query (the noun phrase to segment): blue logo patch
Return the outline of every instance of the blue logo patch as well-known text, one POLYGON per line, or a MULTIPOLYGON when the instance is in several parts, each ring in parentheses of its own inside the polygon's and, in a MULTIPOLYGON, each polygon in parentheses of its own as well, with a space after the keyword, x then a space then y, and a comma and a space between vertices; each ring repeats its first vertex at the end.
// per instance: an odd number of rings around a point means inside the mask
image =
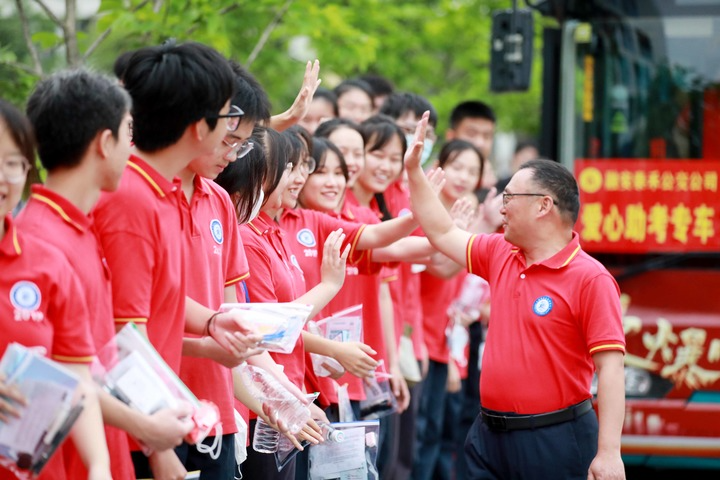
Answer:
POLYGON ((314 247, 317 245, 316 240, 313 233, 308 229, 302 229, 298 232, 296 237, 299 243, 307 247, 314 247))
POLYGON ((534 313, 540 316, 546 316, 552 310, 553 306, 553 300, 548 296, 541 296, 534 301, 533 308, 534 313))
POLYGON ((40 290, 35 283, 27 281, 21 281, 14 284, 10 291, 10 300, 12 304, 16 309, 34 311, 39 308, 42 299, 40 290))
POLYGON ((397 216, 400 217, 402 217, 413 214, 411 210, 407 208, 404 208, 399 211, 397 216))
POLYGON ((222 244, 224 240, 223 228, 221 222, 217 219, 213 219, 210 223, 210 231, 214 240, 219 244, 222 244))

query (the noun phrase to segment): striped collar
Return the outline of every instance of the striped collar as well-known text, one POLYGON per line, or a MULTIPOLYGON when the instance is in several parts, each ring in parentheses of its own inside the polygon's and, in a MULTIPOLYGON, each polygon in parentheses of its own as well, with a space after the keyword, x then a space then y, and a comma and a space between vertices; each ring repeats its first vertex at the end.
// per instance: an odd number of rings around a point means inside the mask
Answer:
POLYGON ((265 212, 261 211, 259 215, 254 219, 247 224, 249 228, 255 232, 258 235, 262 236, 274 232, 281 231, 277 223, 265 212))
POLYGON ((554 255, 540 263, 540 264, 552 269, 559 269, 568 265, 582 250, 579 241, 579 236, 577 232, 573 231, 571 240, 564 248, 554 255))
POLYGON ((176 191, 178 187, 175 182, 169 181, 165 178, 145 161, 136 155, 131 155, 126 167, 133 171, 146 181, 156 194, 157 196, 161 198, 165 197, 172 192, 176 191))
POLYGON ((10 213, 4 218, 5 231, 5 235, 0 241, 0 253, 9 257, 18 257, 22 252, 17 230, 10 213))
POLYGON ((86 215, 73 204, 64 197, 40 184, 36 184, 31 187, 31 201, 43 204, 51 210, 66 222, 80 232, 84 232, 89 229, 92 223, 90 217, 86 215))

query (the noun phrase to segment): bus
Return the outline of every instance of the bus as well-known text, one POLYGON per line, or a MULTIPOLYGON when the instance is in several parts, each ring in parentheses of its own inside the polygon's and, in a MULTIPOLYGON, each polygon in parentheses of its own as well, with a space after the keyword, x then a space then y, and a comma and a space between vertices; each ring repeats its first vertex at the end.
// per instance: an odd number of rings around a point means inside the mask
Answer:
POLYGON ((573 171, 580 187, 581 211, 577 226, 583 248, 598 259, 614 274, 622 292, 626 341, 626 413, 621 444, 625 464, 650 467, 720 469, 720 133, 720 2, 711 0, 550 0, 528 4, 558 21, 543 31, 543 97, 541 151, 544 156, 557 159, 573 171))

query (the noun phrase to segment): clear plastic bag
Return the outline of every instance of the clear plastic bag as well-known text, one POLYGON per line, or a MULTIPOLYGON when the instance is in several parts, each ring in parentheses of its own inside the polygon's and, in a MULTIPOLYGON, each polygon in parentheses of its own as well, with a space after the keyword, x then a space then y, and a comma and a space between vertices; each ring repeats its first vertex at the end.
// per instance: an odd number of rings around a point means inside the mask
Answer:
MULTIPOLYGON (((98 352, 97 359, 92 368, 93 378, 114 396, 133 408, 149 416, 162 408, 173 408, 184 402, 192 406, 193 410, 192 419, 195 426, 186 439, 189 443, 200 444, 214 429, 216 437, 222 435, 218 408, 211 402, 200 400, 191 392, 162 358, 145 336, 140 333, 135 325, 131 323, 120 330, 112 340, 98 352)), ((219 452, 210 454, 216 456, 219 452)))
MULTIPOLYGON (((342 342, 362 342, 362 305, 355 305, 316 322, 311 321, 307 323, 309 332, 331 340, 342 342)), ((332 376, 334 372, 343 373, 345 370, 339 362, 333 358, 322 355, 311 353, 311 357, 315 374, 320 377, 332 376)))
POLYGON ((312 310, 312 305, 294 303, 225 303, 220 306, 220 312, 238 311, 247 312, 244 316, 256 327, 263 338, 259 346, 273 352, 286 353, 291 353, 295 346, 305 324, 312 310))
POLYGON ((398 407, 397 401, 394 395, 389 381, 391 377, 386 371, 384 366, 384 362, 381 360, 376 368, 374 377, 365 380, 364 384, 366 397, 365 400, 360 400, 361 420, 370 420, 382 418, 397 411, 398 407))
POLYGON ((378 449, 379 427, 378 420, 343 423, 331 423, 332 428, 338 432, 342 432, 342 442, 327 441, 309 448, 309 468, 308 479, 313 480, 380 480, 376 465, 378 449))
POLYGON ((75 374, 34 350, 12 342, 7 348, 0 363, 0 372, 5 378, 6 385, 17 387, 25 398, 27 404, 20 408, 20 418, 10 416, 6 422, 0 422, 0 464, 21 480, 35 478, 68 434, 72 426, 82 411, 82 399, 78 388, 81 381, 75 374))

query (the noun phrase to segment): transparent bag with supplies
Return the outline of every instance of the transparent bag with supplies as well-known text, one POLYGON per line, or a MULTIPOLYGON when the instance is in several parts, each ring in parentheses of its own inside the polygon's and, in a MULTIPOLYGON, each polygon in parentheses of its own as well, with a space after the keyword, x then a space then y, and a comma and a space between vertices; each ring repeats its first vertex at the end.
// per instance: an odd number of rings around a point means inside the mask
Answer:
MULTIPOLYGON (((137 328, 134 324, 130 323, 121 329, 112 340, 98 352, 98 357, 92 368, 93 377, 111 394, 133 408, 147 415, 151 415, 164 408, 174 408, 182 402, 189 404, 193 410, 192 419, 195 427, 185 438, 188 443, 195 444, 200 453, 207 453, 215 459, 220 455, 222 431, 217 405, 205 400, 199 400, 187 387, 161 357, 149 341, 137 328), (203 440, 212 433, 217 441, 210 447, 202 444, 203 440)), ((151 453, 146 447, 145 454, 151 453)))
POLYGON ((381 360, 376 368, 374 376, 364 380, 364 384, 366 399, 360 401, 361 420, 367 420, 378 419, 391 414, 397 411, 398 407, 397 401, 394 395, 389 381, 392 376, 386 372, 383 359, 381 360))
MULTIPOLYGON (((362 305, 355 305, 316 322, 312 321, 308 322, 308 331, 312 333, 334 341, 343 342, 362 342, 362 336, 363 332, 362 327, 362 305)), ((310 353, 315 374, 320 377, 325 377, 342 374, 345 370, 339 362, 333 358, 318 354, 310 353)))
POLYGON ((22 480, 34 478, 38 475, 67 435, 83 409, 80 380, 74 373, 44 356, 40 349, 26 347, 12 342, 7 348, 0 362, 0 372, 4 377, 6 386, 15 386, 24 397, 26 405, 20 406, 5 396, 1 398, 20 411, 20 417, 8 416, 6 421, 0 422, 0 464, 22 480))
POLYGON ((379 427, 379 420, 329 424, 328 433, 329 440, 319 444, 309 447, 309 462, 308 479, 313 480, 379 480, 379 474, 376 466, 378 449, 379 427))
POLYGON ((226 303, 221 305, 219 312, 239 311, 245 313, 244 317, 254 326, 263 337, 258 346, 272 352, 283 353, 291 353, 312 310, 312 305, 296 303, 226 303))

